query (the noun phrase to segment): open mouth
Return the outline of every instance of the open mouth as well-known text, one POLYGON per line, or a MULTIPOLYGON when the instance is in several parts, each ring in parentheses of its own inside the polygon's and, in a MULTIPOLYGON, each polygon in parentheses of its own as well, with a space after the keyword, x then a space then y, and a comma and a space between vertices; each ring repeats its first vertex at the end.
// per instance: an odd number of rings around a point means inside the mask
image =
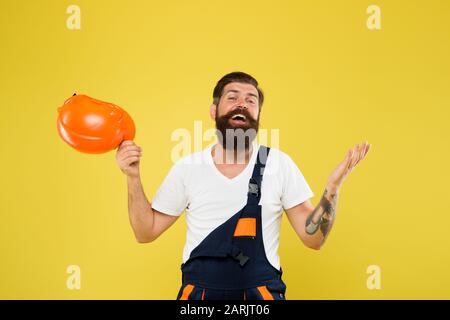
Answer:
POLYGON ((246 124, 247 120, 245 115, 241 114, 237 114, 232 117, 231 117, 230 121, 235 124, 246 124))

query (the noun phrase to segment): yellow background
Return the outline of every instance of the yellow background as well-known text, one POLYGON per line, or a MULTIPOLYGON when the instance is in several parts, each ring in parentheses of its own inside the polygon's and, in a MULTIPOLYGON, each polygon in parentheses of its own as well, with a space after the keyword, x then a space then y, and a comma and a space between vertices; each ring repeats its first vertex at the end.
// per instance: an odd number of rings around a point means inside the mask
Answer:
POLYGON ((282 227, 280 253, 288 299, 439 299, 450 298, 449 212, 448 189, 450 154, 449 150, 450 2, 446 1, 198 1, 32 1, 2 0, 0 6, 1 61, 0 121, 1 143, 0 298, 75 299, 175 299, 181 282, 180 262, 185 238, 184 216, 154 243, 142 245, 136 243, 128 222, 126 180, 115 163, 114 152, 98 155, 80 154, 59 139, 56 129, 57 108, 75 92, 118 104, 131 114, 137 126, 136 142, 143 147, 142 177, 146 194, 151 199, 171 166, 170 153, 175 144, 169 137, 176 128, 193 129, 194 120, 202 120, 204 129, 214 127, 208 115, 213 86, 222 75, 235 70, 245 71, 257 78, 266 94, 266 101, 262 113, 262 128, 279 129, 281 148, 295 160, 314 192, 313 204, 317 204, 328 176, 350 147, 366 139, 374 146, 368 156, 348 177, 341 191, 337 221, 326 245, 318 253, 303 246, 284 216, 282 227), (66 28, 67 8, 71 3, 81 7, 81 31, 66 28), (366 8, 371 4, 380 5, 382 30, 368 30, 366 8), (66 288, 67 265, 81 266, 81 291, 66 288), (381 290, 369 290, 366 286, 368 265, 378 265, 381 269, 381 290))

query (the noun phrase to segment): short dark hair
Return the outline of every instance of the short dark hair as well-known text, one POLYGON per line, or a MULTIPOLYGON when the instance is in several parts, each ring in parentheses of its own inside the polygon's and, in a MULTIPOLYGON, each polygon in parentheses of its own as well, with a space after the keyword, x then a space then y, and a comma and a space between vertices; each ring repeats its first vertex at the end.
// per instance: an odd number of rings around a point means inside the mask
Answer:
POLYGON ((264 95, 262 90, 259 86, 257 80, 250 75, 246 73, 242 72, 232 72, 222 77, 217 83, 213 91, 213 104, 218 105, 223 92, 224 87, 228 84, 234 82, 245 83, 253 85, 257 89, 259 98, 259 107, 261 108, 263 104, 264 100, 264 95))

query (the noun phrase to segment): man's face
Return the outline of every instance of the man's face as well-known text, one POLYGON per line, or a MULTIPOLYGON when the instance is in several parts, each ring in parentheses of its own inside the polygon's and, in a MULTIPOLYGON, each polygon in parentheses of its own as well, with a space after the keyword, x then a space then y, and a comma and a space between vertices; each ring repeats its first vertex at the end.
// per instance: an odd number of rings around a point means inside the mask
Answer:
POLYGON ((255 138, 259 125, 259 102, 258 91, 253 85, 244 83, 233 82, 225 86, 221 97, 218 106, 212 105, 210 110, 211 116, 216 122, 216 127, 221 135, 218 139, 226 149, 237 149, 248 148, 250 142, 255 138), (229 134, 234 134, 237 136, 233 138, 229 134), (239 147, 239 142, 245 144, 239 147))
MULTIPOLYGON (((225 115, 233 113, 239 113, 239 110, 250 115, 251 119, 258 120, 259 116, 259 98, 257 89, 253 85, 244 83, 233 82, 228 84, 224 87, 223 92, 218 105, 213 111, 212 118, 216 119, 225 115)), ((249 123, 248 119, 245 121, 231 119, 230 124, 236 127, 244 126, 249 123)))

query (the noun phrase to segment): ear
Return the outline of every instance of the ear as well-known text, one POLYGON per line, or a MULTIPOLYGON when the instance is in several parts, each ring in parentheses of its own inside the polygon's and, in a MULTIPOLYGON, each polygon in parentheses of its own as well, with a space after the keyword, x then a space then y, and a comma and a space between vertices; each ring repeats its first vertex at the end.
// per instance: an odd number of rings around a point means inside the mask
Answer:
POLYGON ((211 120, 215 120, 216 117, 217 107, 215 104, 212 104, 210 107, 210 117, 213 119, 211 120))

